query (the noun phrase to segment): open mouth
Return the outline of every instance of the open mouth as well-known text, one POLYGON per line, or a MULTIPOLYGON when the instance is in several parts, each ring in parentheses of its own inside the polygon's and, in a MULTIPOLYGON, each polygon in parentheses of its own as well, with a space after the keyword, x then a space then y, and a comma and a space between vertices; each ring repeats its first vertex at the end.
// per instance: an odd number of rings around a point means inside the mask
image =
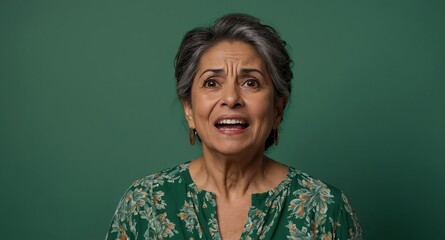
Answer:
POLYGON ((239 130, 247 128, 249 125, 246 121, 239 119, 223 119, 221 120, 220 120, 215 123, 215 127, 221 130, 228 130, 226 131, 235 130, 239 130))

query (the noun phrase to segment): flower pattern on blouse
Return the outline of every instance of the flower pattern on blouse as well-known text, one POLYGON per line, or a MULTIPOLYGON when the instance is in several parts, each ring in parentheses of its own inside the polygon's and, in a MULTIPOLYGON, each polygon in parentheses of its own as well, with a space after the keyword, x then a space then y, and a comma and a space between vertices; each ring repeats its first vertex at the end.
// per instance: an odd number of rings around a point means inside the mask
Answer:
MULTIPOLYGON (((189 163, 185 163, 135 181, 122 198, 113 217, 106 239, 130 240, 147 239, 221 239, 218 224, 215 194, 198 188, 191 179, 188 169, 189 163)), ((255 239, 334 240, 359 240, 364 238, 356 215, 344 194, 336 188, 293 168, 289 166, 289 172, 284 180, 274 188, 266 192, 252 195, 252 204, 242 232, 241 239, 251 240, 255 239)))

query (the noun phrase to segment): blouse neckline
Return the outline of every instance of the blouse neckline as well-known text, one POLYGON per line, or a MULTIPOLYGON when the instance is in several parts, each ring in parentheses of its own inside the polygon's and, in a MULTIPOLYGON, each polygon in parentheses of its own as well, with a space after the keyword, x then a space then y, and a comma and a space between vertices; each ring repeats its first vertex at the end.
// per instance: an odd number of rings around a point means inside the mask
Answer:
MULTIPOLYGON (((285 177, 281 182, 271 189, 264 192, 254 193, 252 195, 252 200, 256 199, 260 199, 264 198, 268 196, 274 195, 280 192, 288 187, 292 181, 292 177, 296 174, 293 168, 288 166, 285 166, 289 169, 285 177)), ((192 178, 190 173, 189 168, 191 162, 190 161, 186 163, 185 164, 186 171, 184 171, 184 177, 188 186, 196 192, 199 193, 199 192, 213 194, 211 195, 216 196, 216 194, 212 192, 202 189, 199 188, 195 183, 192 178)))

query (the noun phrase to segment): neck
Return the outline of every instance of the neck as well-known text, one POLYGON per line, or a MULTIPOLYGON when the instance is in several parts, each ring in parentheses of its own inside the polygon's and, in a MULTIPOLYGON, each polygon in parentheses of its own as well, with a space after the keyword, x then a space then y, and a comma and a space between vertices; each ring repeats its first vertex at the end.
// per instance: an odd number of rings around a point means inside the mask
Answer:
POLYGON ((273 178, 270 178, 268 173, 271 168, 270 166, 274 162, 264 155, 262 151, 255 154, 245 155, 240 157, 236 157, 219 154, 216 154, 203 148, 203 156, 193 162, 190 167, 192 176, 195 176, 194 180, 198 187, 207 191, 214 192, 218 197, 229 201, 238 199, 254 193, 264 192, 274 187, 276 183, 273 178))

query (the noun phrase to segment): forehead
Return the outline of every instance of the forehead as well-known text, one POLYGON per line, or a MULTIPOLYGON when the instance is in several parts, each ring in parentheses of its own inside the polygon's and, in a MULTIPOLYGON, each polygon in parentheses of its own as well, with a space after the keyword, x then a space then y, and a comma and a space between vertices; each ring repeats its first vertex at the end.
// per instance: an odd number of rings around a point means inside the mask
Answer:
POLYGON ((253 68, 257 68, 260 70, 264 70, 264 63, 262 58, 254 48, 249 44, 239 41, 223 41, 211 47, 205 51, 200 60, 199 65, 199 70, 202 70, 206 68, 223 68, 229 65, 235 64, 238 66, 253 68))

